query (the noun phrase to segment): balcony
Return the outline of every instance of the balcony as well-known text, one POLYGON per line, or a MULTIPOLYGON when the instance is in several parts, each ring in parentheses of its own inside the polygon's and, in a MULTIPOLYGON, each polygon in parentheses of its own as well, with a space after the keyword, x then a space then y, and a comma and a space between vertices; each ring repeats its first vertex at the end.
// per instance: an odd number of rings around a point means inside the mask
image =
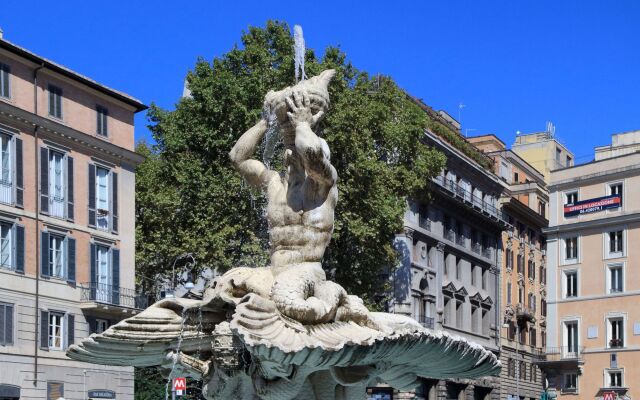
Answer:
POLYGON ((464 235, 460 234, 458 234, 455 241, 456 243, 457 244, 463 247, 465 246, 465 239, 464 235))
POLYGON ((448 241, 454 242, 455 240, 456 234, 454 230, 452 229, 446 229, 445 232, 445 239, 450 240, 448 241))
POLYGON ((584 358, 583 354, 585 347, 578 347, 574 346, 570 347, 565 346, 563 347, 549 347, 545 349, 535 349, 533 353, 533 363, 537 364, 542 370, 568 370, 572 371, 577 370, 580 365, 584 364, 584 358))
POLYGON ((521 321, 534 323, 536 320, 535 316, 535 312, 533 309, 522 304, 518 304, 516 307, 516 318, 521 321))
POLYGON ((432 317, 423 316, 419 316, 417 320, 423 327, 430 329, 434 329, 434 318, 432 317))
POLYGON ((622 348, 624 347, 624 343, 623 339, 619 338, 614 338, 609 341, 609 348, 622 348))
POLYGON ((149 306, 149 297, 145 294, 139 293, 132 289, 92 282, 79 285, 81 289, 81 308, 88 310, 93 310, 100 311, 104 313, 125 313, 129 312, 133 314, 149 306))
POLYGON ((464 187, 453 181, 445 178, 439 175, 433 178, 432 180, 437 186, 441 188, 443 193, 458 202, 465 205, 468 209, 476 212, 503 227, 507 225, 500 212, 494 205, 487 202, 482 198, 473 194, 464 187))

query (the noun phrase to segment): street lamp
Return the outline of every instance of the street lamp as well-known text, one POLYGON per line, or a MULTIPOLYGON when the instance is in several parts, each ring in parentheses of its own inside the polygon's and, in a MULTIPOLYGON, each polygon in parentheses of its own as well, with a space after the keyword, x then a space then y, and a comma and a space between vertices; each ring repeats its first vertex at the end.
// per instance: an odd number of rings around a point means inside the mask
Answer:
POLYGON ((191 270, 195 265, 196 261, 192 253, 184 253, 176 258, 173 263, 172 267, 171 284, 171 288, 164 297, 175 297, 175 288, 176 284, 175 273, 175 267, 176 263, 180 260, 187 259, 191 260, 186 262, 185 267, 188 268, 187 275, 187 281, 184 285, 185 289, 190 290, 196 287, 192 281, 193 277, 191 271, 191 270))

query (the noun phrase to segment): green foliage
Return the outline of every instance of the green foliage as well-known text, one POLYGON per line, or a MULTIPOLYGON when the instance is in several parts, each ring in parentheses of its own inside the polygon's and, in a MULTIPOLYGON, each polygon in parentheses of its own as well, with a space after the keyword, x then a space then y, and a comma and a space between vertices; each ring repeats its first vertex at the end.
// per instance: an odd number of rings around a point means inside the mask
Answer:
MULTIPOLYGON (((260 119, 264 95, 271 89, 278 89, 294 84, 293 42, 289 27, 284 23, 268 22, 265 28, 251 28, 242 35, 242 47, 237 46, 211 63, 201 59, 187 76, 192 98, 181 99, 173 112, 152 106, 149 112, 152 133, 157 144, 152 147, 141 143, 137 150, 148 158, 138 169, 136 193, 137 199, 137 270, 147 276, 169 269, 174 258, 184 252, 193 252, 201 267, 208 266, 223 271, 241 265, 262 266, 268 262, 268 237, 263 214, 264 199, 261 193, 247 187, 230 165, 227 154, 239 136, 260 119)), ((320 128, 332 151, 332 161, 339 175, 339 196, 333 237, 323 261, 325 267, 349 292, 364 297, 371 305, 373 294, 382 292, 385 280, 380 275, 397 262, 393 244, 394 236, 401 231, 407 196, 426 200, 429 178, 440 171, 445 162, 444 155, 420 143, 429 121, 427 114, 403 93, 390 78, 372 78, 352 66, 338 48, 328 47, 320 60, 311 49, 306 53, 306 73, 311 77, 328 68, 335 68, 337 73, 330 87, 332 105, 320 128)))
POLYGON ((480 152, 476 147, 460 136, 460 134, 448 128, 444 125, 431 120, 429 123, 429 128, 440 137, 445 140, 486 169, 492 170, 493 164, 492 160, 480 152))
MULTIPOLYGON (((171 387, 166 387, 168 380, 163 375, 160 367, 148 367, 140 368, 136 367, 134 371, 134 400, 159 400, 164 399, 168 388, 168 397, 171 398, 171 387)), ((202 383, 187 377, 187 390, 185 395, 176 397, 182 400, 203 400, 202 394, 202 383)))

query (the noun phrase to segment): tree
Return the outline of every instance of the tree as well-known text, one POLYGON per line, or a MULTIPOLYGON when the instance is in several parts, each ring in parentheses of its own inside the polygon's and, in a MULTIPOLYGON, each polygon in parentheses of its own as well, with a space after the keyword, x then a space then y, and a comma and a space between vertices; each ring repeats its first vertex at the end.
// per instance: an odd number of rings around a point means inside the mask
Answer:
MULTIPOLYGON (((264 95, 271 89, 278 89, 294 84, 293 40, 287 23, 268 21, 265 28, 251 27, 242 36, 242 44, 210 62, 200 59, 186 78, 192 96, 180 100, 172 112, 152 105, 149 114, 155 145, 140 144, 136 150, 148 158, 138 169, 136 190, 137 210, 137 270, 143 275, 150 276, 170 270, 173 259, 183 252, 193 252, 201 267, 210 267, 222 272, 237 266, 264 266, 268 261, 268 230, 263 216, 264 199, 261 194, 245 185, 228 161, 228 152, 238 138, 261 117, 264 95)), ((339 175, 339 196, 333 236, 322 265, 350 293, 360 295, 371 305, 373 295, 383 291, 386 280, 380 277, 398 261, 393 245, 394 236, 402 229, 407 197, 426 199, 429 179, 444 167, 445 156, 420 142, 426 128, 431 122, 427 114, 388 77, 373 77, 355 68, 338 48, 329 46, 319 60, 312 49, 306 51, 306 73, 311 77, 328 68, 335 68, 337 73, 330 87, 332 105, 320 128, 332 151, 332 161, 339 175)))

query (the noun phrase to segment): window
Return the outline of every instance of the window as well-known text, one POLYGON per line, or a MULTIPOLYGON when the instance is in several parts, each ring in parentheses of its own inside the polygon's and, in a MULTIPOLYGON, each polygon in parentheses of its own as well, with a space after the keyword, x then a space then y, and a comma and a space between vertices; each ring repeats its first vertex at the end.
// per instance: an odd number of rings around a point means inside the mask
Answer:
POLYGON ((111 303, 113 290, 112 285, 112 279, 113 275, 110 260, 110 250, 108 246, 96 245, 96 270, 97 274, 96 278, 97 288, 97 300, 111 303))
POLYGON ((512 284, 513 283, 509 282, 507 284, 507 304, 511 304, 512 300, 512 284))
POLYGON ((572 163, 572 157, 568 155, 566 157, 566 163, 565 165, 566 167, 570 167, 572 163))
POLYGON ((456 278, 457 280, 461 280, 462 276, 462 264, 463 260, 461 258, 457 258, 456 267, 456 278))
POLYGON ((608 265, 608 271, 609 293, 619 293, 623 292, 623 265, 608 265))
POLYGON ((514 183, 517 183, 515 184, 519 183, 519 176, 518 172, 514 172, 514 183))
POLYGON ((539 270, 539 280, 540 284, 546 284, 546 267, 545 269, 544 265, 540 265, 539 270))
MULTIPOLYGON (((537 332, 535 328, 531 327, 529 330, 530 345, 534 347, 538 346, 537 345, 537 332)), ((532 366, 532 373, 533 371, 533 364, 532 366)))
POLYGON ((480 321, 480 311, 479 307, 472 305, 471 310, 471 331, 474 332, 478 332, 479 325, 480 321))
POLYGON ((513 268, 513 252, 511 249, 507 248, 505 252, 506 264, 506 266, 508 270, 512 270, 513 268))
POLYGON ((546 203, 543 201, 538 200, 538 213, 544 218, 546 218, 546 203))
POLYGON ((65 214, 65 191, 66 187, 65 182, 64 160, 65 158, 64 154, 56 151, 49 151, 49 211, 50 215, 55 217, 64 218, 65 214))
POLYGON ((573 192, 569 192, 565 193, 565 204, 573 204, 577 202, 578 200, 578 192, 576 191, 571 191, 573 192))
POLYGON ((608 371, 608 383, 607 387, 623 387, 623 382, 622 378, 623 376, 622 371, 608 371))
POLYGON ((562 391, 569 392, 576 392, 577 390, 577 373, 565 373, 564 376, 562 391))
POLYGON ((109 322, 108 320, 100 319, 96 319, 96 332, 94 333, 102 333, 107 330, 109 326, 109 322))
POLYGON ((481 276, 481 286, 482 290, 487 290, 488 283, 489 271, 486 269, 482 269, 481 276))
POLYGON ((10 67, 4 64, 0 64, 0 97, 10 98, 10 67))
POLYGON ((618 182, 610 184, 608 186, 609 195, 616 195, 620 197, 621 201, 620 205, 622 205, 623 190, 623 186, 622 182, 618 182))
POLYGON ((96 195, 97 217, 97 227, 102 230, 108 230, 109 228, 109 170, 101 167, 96 167, 96 195))
POLYGON ((508 329, 507 333, 509 341, 510 340, 514 340, 516 336, 516 326, 514 322, 513 321, 509 321, 508 324, 508 329))
POLYGON ((0 346, 4 346, 13 345, 13 340, 14 324, 13 320, 14 310, 14 305, 5 303, 0 303, 0 346))
POLYGON ((108 136, 108 123, 107 125, 108 117, 108 110, 101 106, 96 106, 97 124, 97 134, 101 136, 108 136))
POLYGON ((564 274, 565 298, 576 297, 578 296, 578 275, 577 271, 573 270, 574 271, 566 271, 564 274))
POLYGON ((609 341, 608 346, 610 348, 620 348, 624 347, 624 321, 622 317, 608 318, 608 337, 609 341))
POLYGON ((561 161, 561 156, 562 150, 560 148, 556 148, 556 161, 559 162, 561 161))
POLYGON ((546 317, 547 315, 547 303, 545 299, 543 299, 545 298, 541 299, 541 315, 546 317))
POLYGON ((456 308, 456 327, 459 328, 463 328, 463 303, 459 301, 457 301, 455 306, 456 308))
POLYGON ((8 135, 0 134, 0 202, 8 204, 12 204, 13 194, 13 186, 12 182, 13 172, 11 145, 11 137, 8 135))
POLYGON ((508 375, 515 378, 516 374, 515 360, 511 358, 509 358, 508 363, 508 375))
POLYGON ((579 353, 579 342, 578 321, 570 321, 564 323, 564 340, 566 352, 563 356, 570 357, 576 357, 579 353))
POLYGON ((65 247, 65 237, 59 235, 49 234, 49 260, 51 275, 53 277, 62 279, 66 278, 65 247))
POLYGON ((535 264, 532 259, 529 259, 528 262, 528 278, 532 280, 535 280, 535 271, 536 269, 535 264))
POLYGON ((524 259, 522 255, 523 254, 518 254, 517 257, 517 272, 520 274, 524 274, 524 259))
POLYGON ((59 88, 53 85, 48 85, 49 97, 49 115, 62 120, 63 113, 62 112, 62 89, 59 88))
POLYGON ((446 296, 444 296, 444 304, 443 321, 443 325, 447 325, 451 323, 451 306, 450 308, 451 302, 451 298, 446 296))
POLYGON ((578 239, 577 237, 573 237, 571 238, 565 238, 564 242, 565 246, 565 260, 569 261, 573 261, 577 260, 578 256, 578 239))
POLYGON ((49 334, 49 338, 48 345, 49 349, 60 350, 64 348, 63 334, 64 326, 64 314, 60 313, 50 312, 48 315, 49 319, 48 322, 49 334))
POLYGON ((520 304, 524 304, 524 286, 522 286, 520 285, 518 289, 518 296, 519 302, 520 304))
POLYGON ((14 269, 13 250, 13 226, 9 224, 5 223, 0 223, 0 266, 5 268, 14 269))
POLYGON ((608 232, 608 248, 610 256, 617 255, 622 255, 623 251, 623 231, 621 230, 614 231, 608 232))

